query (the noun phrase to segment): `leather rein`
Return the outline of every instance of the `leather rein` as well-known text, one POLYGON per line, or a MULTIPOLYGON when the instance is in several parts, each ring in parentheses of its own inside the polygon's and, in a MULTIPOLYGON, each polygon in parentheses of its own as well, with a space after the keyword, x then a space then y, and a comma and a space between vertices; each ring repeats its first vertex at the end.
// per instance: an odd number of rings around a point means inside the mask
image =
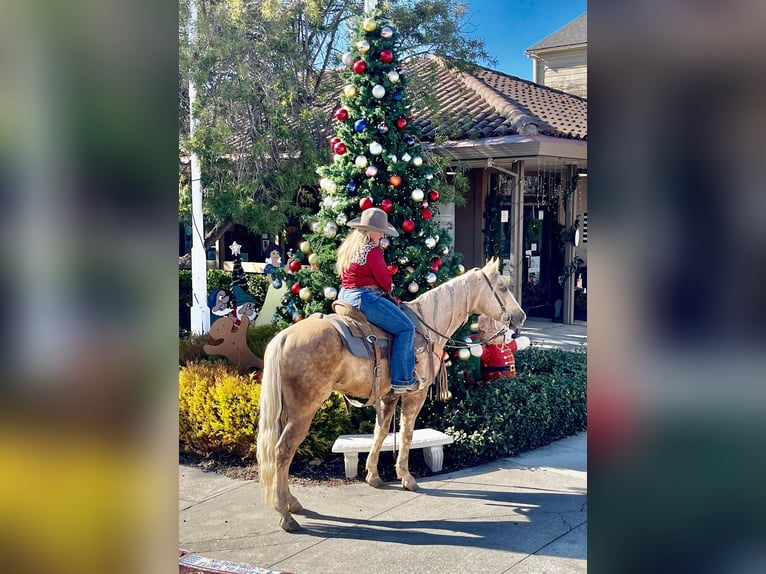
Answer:
MULTIPOLYGON (((505 326, 490 337, 486 338, 480 338, 478 341, 470 343, 453 339, 451 335, 445 335, 430 325, 424 320, 422 311, 420 314, 420 321, 427 329, 445 340, 443 348, 451 348, 456 349, 465 348, 469 348, 474 345, 479 344, 486 343, 506 333, 510 324, 511 315, 508 312, 503 302, 494 290, 490 281, 483 269, 480 269, 481 274, 488 286, 490 291, 494 296, 500 307, 501 311, 501 323, 505 326)), ((466 284, 467 298, 467 306, 469 301, 469 288, 466 284)), ((427 339, 431 339, 424 333, 427 339)))

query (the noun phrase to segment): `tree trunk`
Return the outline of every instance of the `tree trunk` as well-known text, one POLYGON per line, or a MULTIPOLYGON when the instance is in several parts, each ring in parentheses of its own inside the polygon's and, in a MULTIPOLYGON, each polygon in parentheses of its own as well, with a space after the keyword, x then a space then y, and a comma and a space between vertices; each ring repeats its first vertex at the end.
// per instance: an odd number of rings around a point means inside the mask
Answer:
MULTIPOLYGON (((205 251, 212 246, 228 231, 233 227, 233 222, 230 218, 226 218, 215 225, 206 235, 204 239, 204 247, 205 251)), ((179 269, 191 269, 191 252, 188 252, 179 258, 179 269)))

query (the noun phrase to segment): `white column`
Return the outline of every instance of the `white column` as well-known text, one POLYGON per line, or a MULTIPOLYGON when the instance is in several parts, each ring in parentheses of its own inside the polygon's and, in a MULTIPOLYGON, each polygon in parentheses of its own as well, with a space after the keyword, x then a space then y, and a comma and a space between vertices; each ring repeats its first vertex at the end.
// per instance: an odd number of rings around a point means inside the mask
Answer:
MULTIPOLYGON (((192 276, 192 299, 190 331, 194 334, 204 334, 210 331, 210 312, 207 305, 206 256, 204 245, 204 226, 202 208, 201 172, 199 160, 196 154, 192 152, 191 159, 192 220, 192 248, 191 252, 192 276)), ((196 27, 197 13, 196 0, 191 0, 190 8, 189 42, 193 44, 196 34, 196 27)), ((192 77, 189 82, 190 126, 190 136, 194 131, 196 123, 193 113, 196 90, 192 77)))

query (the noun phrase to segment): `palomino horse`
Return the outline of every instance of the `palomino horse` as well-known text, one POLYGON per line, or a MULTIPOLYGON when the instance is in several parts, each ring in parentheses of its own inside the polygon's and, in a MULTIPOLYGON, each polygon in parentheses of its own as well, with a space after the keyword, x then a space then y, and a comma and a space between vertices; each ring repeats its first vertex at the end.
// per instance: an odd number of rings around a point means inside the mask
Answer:
MULTIPOLYGON (((300 513, 303 507, 289 490, 288 473, 295 452, 307 434, 314 415, 334 390, 356 397, 375 397, 369 360, 352 355, 347 351, 337 331, 330 322, 319 318, 309 318, 291 326, 277 334, 265 351, 261 392, 257 455, 264 503, 274 508, 281 515, 280 526, 290 533, 301 527, 290 513, 300 513)), ((379 453, 393 416, 398 398, 402 399, 400 428, 401 442, 395 468, 404 488, 411 491, 417 490, 417 483, 409 472, 408 459, 415 421, 425 401, 426 392, 441 364, 444 346, 452 334, 474 314, 483 314, 514 330, 522 326, 526 317, 498 270, 498 260, 494 259, 481 268, 475 268, 422 294, 412 302, 402 303, 418 315, 433 347, 430 360, 418 359, 417 376, 431 375, 418 391, 400 395, 389 394, 390 378, 387 367, 381 372, 379 392, 375 404, 377 412, 373 447, 366 460, 366 482, 376 488, 384 484, 378 473, 379 453)))

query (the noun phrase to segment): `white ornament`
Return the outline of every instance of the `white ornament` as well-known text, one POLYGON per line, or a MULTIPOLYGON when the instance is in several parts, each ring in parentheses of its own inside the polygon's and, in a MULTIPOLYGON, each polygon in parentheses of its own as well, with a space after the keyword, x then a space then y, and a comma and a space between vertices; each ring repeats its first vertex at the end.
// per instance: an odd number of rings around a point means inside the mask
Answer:
POLYGON ((470 359, 471 355, 470 350, 466 348, 462 348, 458 351, 458 355, 461 360, 466 361, 470 359))
POLYGON ((465 267, 461 264, 459 264, 458 267, 458 273, 460 274, 464 274, 465 272, 465 267))
POLYGON ((419 285, 415 282, 413 280, 408 286, 408 291, 412 293, 416 293, 419 289, 419 285))
POLYGON ((335 237, 337 233, 338 228, 336 222, 331 221, 326 223, 324 229, 324 236, 331 239, 335 237))
POLYGON ((433 174, 429 173, 428 174, 427 173, 425 177, 428 181, 429 180, 433 179, 433 174))
POLYGON ((407 162, 408 162, 412 159, 410 155, 409 154, 405 152, 401 157, 402 161, 407 162))
POLYGON ((425 241, 425 244, 428 249, 433 249, 436 245, 437 241, 432 237, 428 237, 425 241))
POLYGON ((341 55, 341 60, 343 64, 349 67, 353 64, 353 56, 350 52, 346 52, 341 55))
POLYGON ((392 70, 388 72, 387 76, 390 82, 395 83, 399 82, 400 78, 399 74, 396 70, 392 70))
POLYGON ((393 154, 391 154, 387 156, 387 159, 389 164, 393 164, 397 162, 398 160, 397 156, 393 154))
POLYGON ((423 161, 422 157, 418 156, 415 156, 412 161, 413 163, 416 167, 420 167, 423 163, 423 161))
POLYGON ((384 26, 381 30, 380 34, 382 38, 387 39, 391 38, 393 35, 393 29, 388 26, 384 26))
POLYGON ((374 155, 378 155, 382 153, 383 149, 381 144, 377 142, 373 142, 369 144, 369 149, 370 153, 374 155))
POLYGON ((360 155, 355 158, 355 166, 360 169, 364 169, 368 164, 368 159, 364 156, 360 155))
POLYGON ((368 42, 364 40, 357 42, 357 49, 362 53, 366 53, 370 48, 370 46, 368 42))
POLYGON ((335 287, 329 286, 324 288, 323 293, 325 298, 329 300, 334 300, 337 296, 337 291, 335 287))
POLYGON ((329 208, 333 207, 332 206, 333 198, 330 196, 325 196, 323 200, 323 203, 324 207, 329 208))
POLYGON ((308 301, 312 297, 312 293, 311 289, 307 287, 304 287, 300 289, 299 293, 299 297, 304 301, 308 301))
POLYGON ((241 249, 242 246, 235 241, 229 246, 229 247, 231 251, 234 256, 240 255, 241 249))
POLYGON ((374 86, 372 90, 372 94, 375 98, 380 99, 384 97, 386 93, 384 86, 378 84, 374 86))
POLYGON ((411 198, 416 202, 422 202, 424 198, 424 194, 423 190, 417 188, 413 190, 411 194, 411 198))
POLYGON ((472 344, 470 347, 470 352, 472 356, 477 357, 481 357, 483 353, 483 347, 479 344, 472 344))
POLYGON ((378 168, 373 165, 369 165, 371 166, 368 166, 364 174, 368 177, 374 177, 376 176, 378 172, 378 168))

